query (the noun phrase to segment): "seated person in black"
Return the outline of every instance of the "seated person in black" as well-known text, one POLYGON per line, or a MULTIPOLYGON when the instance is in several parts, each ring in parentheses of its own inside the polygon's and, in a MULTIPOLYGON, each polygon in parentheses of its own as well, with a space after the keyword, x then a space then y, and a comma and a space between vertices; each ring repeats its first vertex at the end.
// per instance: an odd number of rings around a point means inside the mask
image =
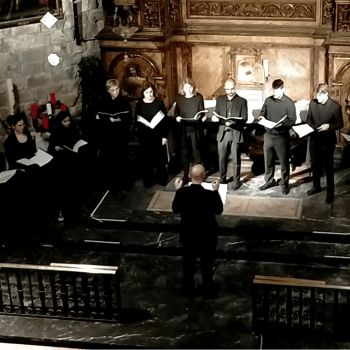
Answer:
POLYGON ((70 115, 68 111, 60 111, 57 115, 55 119, 54 127, 51 133, 49 141, 49 145, 48 150, 50 154, 54 155, 60 151, 65 150, 64 146, 68 147, 72 149, 77 142, 81 139, 81 135, 76 125, 72 120, 70 115))
POLYGON ((35 142, 26 126, 26 117, 24 113, 8 116, 6 120, 12 130, 5 142, 5 152, 10 171, 11 169, 21 169, 15 175, 13 185, 10 190, 11 193, 9 205, 9 214, 6 218, 11 224, 11 232, 15 232, 16 228, 22 235, 28 231, 31 224, 36 226, 35 232, 39 232, 39 224, 44 222, 53 207, 55 200, 54 190, 51 185, 51 181, 54 180, 54 173, 52 161, 41 167, 37 164, 29 165, 22 165, 16 161, 25 158, 29 159, 33 157, 37 151, 35 142), (17 217, 20 212, 20 219, 17 217), (15 221, 16 225, 12 225, 15 221))
POLYGON ((143 174, 145 187, 149 187, 155 183, 155 181, 164 186, 167 186, 167 179, 168 175, 166 166, 167 162, 167 152, 166 147, 169 131, 169 124, 167 119, 165 106, 163 101, 155 96, 155 89, 152 83, 146 83, 142 91, 143 98, 136 106, 136 111, 138 123, 138 132, 141 148, 143 164, 143 174), (153 124, 149 124, 156 121, 154 120, 161 120, 152 128, 153 124), (154 167, 156 171, 154 174, 154 167))
POLYGON ((5 151, 9 169, 17 169, 21 167, 19 163, 15 162, 25 157, 29 159, 35 155, 36 151, 36 146, 35 142, 26 126, 26 116, 23 114, 17 114, 15 115, 10 115, 6 120, 8 125, 10 126, 12 130, 5 142, 5 151))
POLYGON ((48 150, 54 157, 58 179, 70 178, 81 179, 73 184, 71 181, 58 181, 57 185, 60 189, 60 193, 65 195, 61 196, 62 201, 61 205, 62 209, 67 213, 67 211, 72 212, 73 207, 78 208, 74 205, 82 198, 83 190, 86 186, 88 181, 88 176, 84 175, 91 173, 89 166, 92 165, 91 161, 93 157, 92 151, 88 144, 84 144, 78 148, 77 152, 73 151, 74 146, 82 139, 80 132, 71 117, 68 111, 61 111, 56 115, 54 126, 50 136, 48 150))

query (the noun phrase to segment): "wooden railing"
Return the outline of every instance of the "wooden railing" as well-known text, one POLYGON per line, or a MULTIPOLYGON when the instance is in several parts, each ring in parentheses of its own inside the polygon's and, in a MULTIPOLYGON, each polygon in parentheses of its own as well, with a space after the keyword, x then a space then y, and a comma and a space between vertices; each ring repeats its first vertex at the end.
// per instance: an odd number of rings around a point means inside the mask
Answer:
POLYGON ((350 287, 344 286, 328 285, 323 281, 267 276, 255 276, 253 282, 252 302, 253 312, 253 331, 257 334, 271 333, 271 331, 285 331, 289 332, 293 331, 312 332, 316 334, 321 332, 331 336, 340 337, 345 337, 350 336, 350 287))
POLYGON ((121 309, 119 267, 113 266, 81 265, 53 263, 49 266, 1 263, 0 268, 0 314, 33 316, 38 317, 47 317, 114 322, 119 320, 121 309))

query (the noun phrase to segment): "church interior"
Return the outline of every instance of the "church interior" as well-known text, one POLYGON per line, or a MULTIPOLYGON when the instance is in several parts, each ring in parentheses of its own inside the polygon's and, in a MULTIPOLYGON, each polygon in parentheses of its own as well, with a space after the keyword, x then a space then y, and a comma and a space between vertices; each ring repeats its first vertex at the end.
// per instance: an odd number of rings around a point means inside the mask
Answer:
MULTIPOLYGON (((106 349, 129 348, 339 349, 349 347, 350 305, 350 216, 350 0, 269 0, 257 2, 248 0, 0 0, 0 285, 0 349, 106 349), (184 176, 180 157, 180 129, 174 115, 174 102, 186 77, 192 79, 203 98, 207 119, 204 123, 206 186, 220 178, 218 166, 217 124, 211 120, 217 96, 225 95, 225 80, 235 79, 236 94, 248 100, 248 119, 244 129, 244 149, 241 156, 241 187, 235 191, 226 184, 220 184, 219 192, 224 205, 223 213, 217 216, 219 242, 215 250, 214 282, 221 287, 218 296, 209 300, 181 295, 182 247, 179 241, 180 216, 171 211, 176 190, 175 181, 184 176), (295 103, 297 124, 305 123, 315 86, 324 82, 330 87, 329 96, 341 106, 344 128, 337 130, 334 157, 335 194, 333 203, 325 203, 327 182, 324 176, 321 180, 322 191, 312 196, 306 194, 313 184, 308 137, 293 138, 290 143, 290 192, 284 196, 278 186, 259 191, 264 182, 264 131, 257 123, 265 99, 271 96, 272 84, 277 79, 284 80, 285 94, 295 103), (23 171, 11 172, 4 145, 11 132, 7 117, 19 113, 26 115, 26 125, 37 148, 47 152, 54 119, 60 111, 68 111, 91 151, 84 167, 64 175, 26 178, 23 171), (147 82, 153 84, 156 97, 164 102, 170 127, 166 148, 168 181, 145 186, 142 178, 143 155, 135 125, 137 104, 142 98, 141 88, 147 82), (128 147, 128 164, 123 167, 100 149, 106 134, 96 116, 108 79, 117 79, 121 93, 128 100, 133 120, 128 147), (57 201, 51 190, 61 188, 66 206, 63 212, 57 210, 57 201)), ((202 283, 199 263, 195 275, 196 287, 202 283)), ((282 176, 280 165, 276 159, 276 180, 282 176)), ((234 168, 230 159, 227 177, 233 176, 234 168)))

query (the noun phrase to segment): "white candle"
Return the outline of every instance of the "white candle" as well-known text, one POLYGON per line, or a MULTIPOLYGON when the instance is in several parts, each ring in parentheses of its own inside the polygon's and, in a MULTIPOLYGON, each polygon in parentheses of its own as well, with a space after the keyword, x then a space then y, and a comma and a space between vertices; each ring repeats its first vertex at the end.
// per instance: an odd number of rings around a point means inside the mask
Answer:
POLYGON ((268 60, 266 59, 264 59, 262 60, 264 72, 265 73, 265 77, 268 77, 269 73, 268 60))
POLYGON ((47 103, 46 105, 47 113, 48 115, 52 115, 52 110, 51 103, 47 103))
POLYGON ((15 98, 13 88, 13 84, 12 79, 8 79, 6 80, 7 86, 8 99, 9 105, 9 114, 12 115, 14 114, 15 98))

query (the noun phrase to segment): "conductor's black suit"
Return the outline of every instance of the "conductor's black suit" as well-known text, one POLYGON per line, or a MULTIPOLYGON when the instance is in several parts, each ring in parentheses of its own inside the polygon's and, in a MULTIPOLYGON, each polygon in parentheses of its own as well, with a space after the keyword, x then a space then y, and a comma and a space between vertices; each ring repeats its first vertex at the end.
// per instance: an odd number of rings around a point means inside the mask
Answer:
POLYGON ((203 282, 203 290, 212 288, 213 282, 213 265, 214 253, 218 238, 217 224, 215 216, 221 214, 223 210, 223 205, 218 191, 205 190, 201 185, 193 184, 191 186, 178 189, 175 196, 172 206, 173 212, 181 214, 180 232, 180 242, 183 246, 183 290, 190 291, 194 289, 194 279, 196 258, 200 256, 203 282))

